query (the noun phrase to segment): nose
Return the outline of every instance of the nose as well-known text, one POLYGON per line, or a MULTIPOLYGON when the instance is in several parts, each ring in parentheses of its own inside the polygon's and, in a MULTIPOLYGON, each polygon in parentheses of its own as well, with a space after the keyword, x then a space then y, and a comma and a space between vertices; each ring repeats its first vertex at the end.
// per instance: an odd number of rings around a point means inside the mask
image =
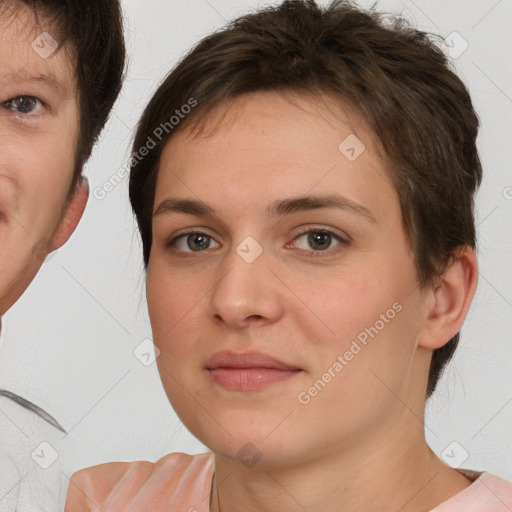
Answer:
POLYGON ((283 313, 283 294, 282 285, 268 267, 269 262, 264 252, 254 261, 248 263, 234 248, 223 262, 222 275, 213 288, 209 306, 210 317, 217 323, 236 328, 244 328, 254 325, 264 325, 277 321, 283 313))

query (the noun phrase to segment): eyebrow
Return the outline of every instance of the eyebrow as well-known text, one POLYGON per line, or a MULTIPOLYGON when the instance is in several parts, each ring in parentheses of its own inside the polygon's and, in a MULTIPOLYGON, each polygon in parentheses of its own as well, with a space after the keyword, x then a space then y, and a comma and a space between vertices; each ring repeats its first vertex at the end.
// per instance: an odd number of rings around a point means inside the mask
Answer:
MULTIPOLYGON (((314 210, 324 208, 337 208, 358 215, 377 225, 377 220, 370 210, 358 203, 350 199, 340 195, 315 195, 313 196, 306 196, 294 197, 276 201, 267 208, 267 215, 275 217, 288 215, 298 212, 314 210)), ((214 209, 204 202, 200 200, 184 198, 169 198, 162 201, 155 210, 153 214, 153 218, 172 212, 179 213, 190 214, 198 216, 218 216, 214 209)))
POLYGON ((0 90, 12 83, 17 85, 24 84, 41 84, 46 85, 60 92, 66 89, 65 85, 58 80, 54 75, 41 73, 31 74, 24 72, 23 69, 15 73, 4 74, 0 75, 0 90))

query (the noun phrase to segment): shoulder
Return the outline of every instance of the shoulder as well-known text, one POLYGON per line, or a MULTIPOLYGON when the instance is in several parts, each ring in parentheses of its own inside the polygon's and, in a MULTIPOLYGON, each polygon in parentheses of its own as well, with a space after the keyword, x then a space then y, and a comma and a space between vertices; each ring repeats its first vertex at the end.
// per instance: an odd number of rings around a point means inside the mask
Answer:
MULTIPOLYGON (((172 453, 154 463, 143 461, 124 463, 109 463, 96 466, 79 471, 71 476, 65 512, 121 510, 156 510, 160 504, 169 506, 171 501, 185 505, 196 501, 200 495, 202 500, 210 491, 213 468, 213 454, 209 453, 193 456, 181 453, 172 453)), ((196 505, 190 505, 191 509, 196 505)))
POLYGON ((479 512, 483 511, 504 512, 509 512, 512 508, 512 483, 488 472, 476 472, 464 470, 458 470, 469 478, 474 481, 469 487, 434 509, 430 512, 479 512))
POLYGON ((59 430, 25 406, 28 402, 17 395, 9 393, 0 397, 0 468, 0 510, 15 510, 15 507, 9 508, 11 501, 17 504, 17 510, 31 510, 35 508, 42 510, 61 510, 68 481, 62 474, 68 474, 67 443, 59 430))
POLYGON ((471 485, 476 487, 478 483, 480 488, 479 491, 486 500, 498 503, 502 504, 504 509, 508 511, 512 509, 512 482, 509 481, 487 472, 483 472, 481 476, 471 485))
POLYGON ((0 450, 0 494, 2 506, 2 510, 13 511, 16 509, 16 503, 19 490, 20 475, 16 464, 12 458, 6 453, 0 450))

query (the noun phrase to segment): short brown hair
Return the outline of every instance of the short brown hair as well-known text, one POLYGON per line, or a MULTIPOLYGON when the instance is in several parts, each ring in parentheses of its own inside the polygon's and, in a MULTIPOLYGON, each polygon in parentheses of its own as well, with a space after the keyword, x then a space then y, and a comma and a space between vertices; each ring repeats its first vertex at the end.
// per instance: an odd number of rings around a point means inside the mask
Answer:
MULTIPOLYGON (((466 87, 452 70, 448 59, 429 34, 415 29, 402 19, 395 17, 387 19, 373 9, 365 11, 348 1, 336 0, 322 9, 312 0, 286 0, 279 6, 267 8, 241 17, 198 43, 168 76, 153 97, 140 120, 133 147, 135 153, 174 112, 193 98, 197 106, 182 123, 166 131, 144 160, 131 162, 130 197, 142 238, 145 266, 149 261, 152 239, 152 215, 159 162, 162 149, 171 136, 194 120, 200 121, 221 102, 255 91, 293 91, 307 94, 328 92, 357 107, 376 135, 392 167, 391 178, 399 196, 403 223, 414 257, 420 287, 433 286, 459 249, 466 246, 476 248, 473 206, 474 194, 481 182, 482 171, 476 145, 479 122, 466 87)), ((430 368, 427 397, 434 391, 441 372, 456 348, 459 338, 458 332, 446 345, 434 351, 430 368)))
POLYGON ((105 124, 122 87, 126 53, 122 24, 122 16, 119 0, 18 0, 33 10, 39 23, 41 19, 50 24, 60 48, 67 44, 74 54, 75 74, 77 83, 80 115, 80 129, 71 191, 81 175, 83 166, 89 157, 95 143, 105 124))

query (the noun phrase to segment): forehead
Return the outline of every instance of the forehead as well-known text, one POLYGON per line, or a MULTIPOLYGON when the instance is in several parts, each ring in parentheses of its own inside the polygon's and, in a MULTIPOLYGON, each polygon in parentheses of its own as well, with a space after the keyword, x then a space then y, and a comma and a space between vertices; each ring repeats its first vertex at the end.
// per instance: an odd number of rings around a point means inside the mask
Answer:
MULTIPOLYGON (((282 144, 277 144, 286 152, 290 143, 303 137, 312 137, 311 141, 324 146, 323 150, 335 150, 334 154, 339 155, 340 147, 336 142, 339 137, 346 135, 353 135, 364 141, 365 149, 375 163, 389 168, 390 164, 379 140, 359 109, 347 100, 328 92, 264 91, 257 91, 218 103, 212 108, 200 112, 168 141, 164 152, 169 153, 184 145, 197 148, 221 143, 234 144, 240 138, 241 130, 246 134, 251 131, 260 138, 273 138, 278 137, 282 144)), ((243 143, 250 152, 253 145, 243 143)), ((294 152, 301 148, 295 147, 294 152)))
POLYGON ((0 90, 10 85, 42 84, 57 89, 62 93, 75 94, 76 89, 75 70, 75 58, 68 44, 59 45, 59 32, 54 23, 49 23, 48 18, 41 11, 36 13, 22 3, 9 1, 0 1, 0 90))
POLYGON ((193 120, 170 138, 163 151, 162 161, 176 167, 193 169, 197 165, 202 166, 207 159, 213 168, 217 161, 232 161, 238 168, 243 168, 244 161, 239 161, 240 157, 262 162, 260 168, 269 166, 275 168, 281 159, 284 164, 307 162, 308 167, 315 160, 320 164, 327 159, 344 167, 361 167, 360 154, 365 165, 390 170, 391 166, 376 136, 357 107, 333 95, 269 91, 263 91, 247 94, 221 103, 204 113, 200 111, 193 120))
POLYGON ((383 214, 392 210, 398 214, 397 194, 390 180, 388 160, 384 157, 377 138, 356 108, 335 98, 298 95, 291 97, 271 92, 251 94, 219 106, 205 117, 205 124, 185 128, 173 136, 164 149, 160 164, 156 194, 157 201, 170 194, 190 196, 192 192, 200 195, 204 201, 223 208, 227 205, 225 198, 230 197, 229 204, 244 204, 243 212, 261 209, 263 198, 265 203, 286 197, 337 191, 363 204, 372 206, 383 214))

